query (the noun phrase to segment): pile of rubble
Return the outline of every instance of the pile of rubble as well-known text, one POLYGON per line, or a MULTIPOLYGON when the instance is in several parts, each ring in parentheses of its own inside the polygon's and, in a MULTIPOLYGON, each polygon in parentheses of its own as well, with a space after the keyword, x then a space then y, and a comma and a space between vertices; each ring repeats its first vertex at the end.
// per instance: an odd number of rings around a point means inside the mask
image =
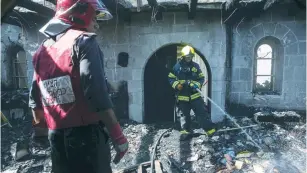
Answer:
MULTIPOLYGON (((224 173, 228 172, 241 173, 283 172, 300 173, 305 172, 306 162, 306 124, 302 122, 296 123, 292 123, 286 126, 274 124, 269 125, 265 124, 258 124, 255 120, 248 118, 237 118, 237 123, 242 126, 257 125, 245 129, 248 134, 261 146, 262 152, 257 148, 254 143, 250 142, 240 130, 230 130, 216 133, 211 138, 204 135, 194 135, 189 138, 183 138, 181 134, 175 129, 163 136, 158 146, 155 159, 160 161, 162 169, 166 172, 199 173, 224 173)), ((30 120, 13 124, 13 129, 7 126, 2 128, 2 138, 1 142, 2 148, 1 154, 2 164, 1 171, 5 173, 14 172, 26 173, 50 172, 51 161, 50 160, 50 149, 46 138, 44 144, 37 145, 37 144, 26 139, 30 139, 31 125, 30 120), (25 140, 29 147, 30 154, 22 159, 17 161, 14 160, 13 155, 17 152, 13 149, 17 142, 25 140)), ((124 132, 129 141, 129 151, 120 163, 116 165, 112 164, 113 169, 115 173, 128 167, 150 161, 153 148, 157 140, 165 130, 175 127, 172 123, 168 124, 160 124, 150 125, 140 124, 130 121, 121 122, 124 132)), ((219 129, 223 129, 227 127, 235 127, 231 122, 227 121, 219 124, 219 129)), ((114 158, 115 152, 112 148, 112 155, 114 158)), ((150 168, 146 168, 148 173, 150 168)))
MULTIPOLYGON (((21 90, 2 91, 1 92, 1 111, 2 115, 0 116, 4 116, 10 120, 25 119, 25 115, 27 114, 29 110, 28 105, 29 95, 29 91, 26 89, 19 89, 21 90)), ((8 124, 10 123, 8 123, 3 121, 2 120, 1 125, 8 124)))
MULTIPOLYGON (((203 136, 193 138, 189 141, 180 141, 179 138, 180 134, 175 132, 171 135, 177 135, 177 141, 175 145, 170 144, 176 140, 174 139, 167 139, 162 142, 161 147, 163 152, 161 152, 161 158, 168 158, 171 156, 176 162, 177 171, 184 170, 180 172, 207 172, 205 173, 216 172, 254 172, 258 173, 265 172, 274 172, 271 170, 275 169, 281 172, 289 172, 294 173, 305 172, 306 162, 306 145, 305 126, 297 126, 292 130, 288 131, 277 126, 270 129, 267 128, 257 127, 246 129, 247 133, 262 147, 262 152, 251 142, 247 140, 245 135, 240 132, 240 130, 234 131, 229 131, 218 133, 214 136, 210 138, 203 136)), ((242 119, 240 124, 250 124, 251 120, 249 119, 242 119)))
POLYGON ((29 92, 28 89, 18 89, 20 90, 5 91, 1 91, 1 107, 2 111, 4 109, 19 108, 28 107, 29 92))
MULTIPOLYGON (((306 125, 303 121, 297 122, 292 121, 280 123, 259 122, 251 118, 241 118, 236 121, 242 126, 251 126, 245 130, 262 149, 258 149, 253 142, 247 140, 245 135, 238 129, 217 132, 214 136, 210 137, 203 135, 193 135, 189 138, 184 138, 176 129, 166 135, 162 139, 158 147, 156 159, 160 161, 165 172, 170 172, 211 173, 242 172, 252 173, 277 172, 284 173, 282 172, 300 173, 305 172, 306 162, 306 125)), ((150 161, 151 152, 156 141, 163 132, 168 129, 173 127, 173 124, 157 125, 152 125, 134 124, 126 123, 124 131, 128 138, 130 143, 130 150, 123 162, 117 165, 113 165, 114 170, 120 170, 128 166, 139 164, 143 162, 150 161)), ((273 112, 274 116, 281 117, 287 120, 286 116, 300 116, 290 111, 288 112, 273 112)), ((226 121, 219 125, 221 130, 227 127, 235 127, 230 121, 226 121)), ((259 113, 255 115, 269 115, 266 113, 259 113)))
POLYGON ((32 128, 32 120, 31 115, 27 114, 24 119, 18 119, 11 122, 12 127, 6 126, 2 127, 1 130, 1 172, 8 173, 31 173, 46 172, 50 172, 51 161, 50 160, 50 149, 48 141, 46 138, 42 139, 39 143, 31 140, 32 128))

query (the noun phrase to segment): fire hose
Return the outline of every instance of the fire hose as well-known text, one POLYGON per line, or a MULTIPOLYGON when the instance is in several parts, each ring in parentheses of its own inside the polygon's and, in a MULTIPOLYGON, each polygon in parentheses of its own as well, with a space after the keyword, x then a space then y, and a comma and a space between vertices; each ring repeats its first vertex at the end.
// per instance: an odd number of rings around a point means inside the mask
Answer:
POLYGON ((173 129, 171 128, 166 130, 160 135, 160 136, 157 141, 153 148, 151 159, 151 166, 150 173, 154 173, 155 171, 153 169, 154 162, 155 158, 156 152, 157 147, 161 139, 164 135, 165 134, 173 129))
MULTIPOLYGON (((247 127, 242 127, 238 124, 234 118, 233 118, 218 105, 211 99, 208 96, 207 99, 221 111, 225 114, 227 118, 231 120, 237 127, 239 129, 246 135, 247 139, 254 143, 255 146, 261 151, 262 151, 262 149, 252 138, 252 137, 243 129, 247 127)), ((166 133, 172 130, 172 128, 169 129, 165 131, 161 134, 153 148, 151 159, 151 166, 150 173, 154 173, 155 172, 153 166, 154 168, 154 163, 156 152, 157 147, 161 139, 164 135, 166 133)), ((198 89, 196 89, 201 95, 202 98, 204 98, 204 96, 200 90, 198 89)), ((174 112, 174 123, 176 118, 175 116, 176 112, 174 112)), ((251 125, 253 126, 247 126, 249 127, 253 127, 256 125, 251 125)))
MULTIPOLYGON (((227 118, 232 121, 235 125, 236 126, 246 135, 247 139, 251 141, 261 152, 262 150, 262 149, 252 138, 242 127, 238 124, 234 118, 233 118, 218 105, 210 98, 208 97, 206 98, 215 106, 225 115, 226 115, 227 118)), ((201 91, 200 89, 196 88, 196 90, 200 93, 202 98, 204 98, 204 96, 201 91)))

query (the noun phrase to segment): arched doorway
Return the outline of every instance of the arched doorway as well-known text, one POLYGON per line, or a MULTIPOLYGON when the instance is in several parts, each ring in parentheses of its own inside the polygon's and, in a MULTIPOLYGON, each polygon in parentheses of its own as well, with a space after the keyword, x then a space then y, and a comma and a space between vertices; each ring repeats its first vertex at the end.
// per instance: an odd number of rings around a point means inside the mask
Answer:
MULTIPOLYGON (((168 74, 175 64, 176 64, 178 55, 178 51, 182 48, 183 44, 170 44, 162 47, 152 54, 145 66, 144 75, 144 122, 147 123, 162 122, 173 121, 175 101, 175 91, 170 85, 168 81, 168 74)), ((209 65, 204 56, 197 50, 195 50, 197 54, 193 60, 193 61, 198 63, 204 74, 207 82, 203 87, 202 91, 205 96, 211 96, 211 73, 209 65)), ((210 111, 210 103, 205 99, 208 106, 210 111)))

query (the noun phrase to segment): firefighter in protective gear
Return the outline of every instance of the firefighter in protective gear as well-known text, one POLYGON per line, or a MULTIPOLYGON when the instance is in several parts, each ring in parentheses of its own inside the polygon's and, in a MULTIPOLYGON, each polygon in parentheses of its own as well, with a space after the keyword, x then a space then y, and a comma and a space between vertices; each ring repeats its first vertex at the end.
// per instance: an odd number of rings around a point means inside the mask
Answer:
POLYGON ((189 134, 191 131, 191 121, 190 110, 192 109, 196 116, 197 120, 201 127, 205 130, 206 134, 211 135, 215 132, 214 125, 211 121, 208 113, 205 108, 205 105, 200 93, 195 89, 201 89, 204 82, 204 75, 201 70, 198 64, 192 61, 192 60, 195 55, 195 50, 190 46, 185 46, 181 51, 181 59, 177 62, 173 68, 173 71, 169 73, 168 77, 171 85, 177 92, 177 105, 179 109, 181 118, 180 116, 181 134, 189 134))
POLYGON ((101 1, 97 0, 58 0, 57 4, 55 17, 46 24, 40 31, 48 37, 42 44, 34 55, 33 60, 34 72, 32 86, 30 90, 29 102, 29 106, 32 110, 34 120, 34 124, 44 124, 49 128, 48 137, 51 147, 52 172, 57 173, 92 173, 97 172, 112 173, 110 147, 108 141, 110 137, 117 154, 112 162, 118 163, 128 150, 128 142, 121 129, 113 110, 113 105, 107 91, 107 87, 104 70, 103 55, 95 38, 96 36, 95 31, 98 27, 97 20, 110 20, 112 16, 101 1))

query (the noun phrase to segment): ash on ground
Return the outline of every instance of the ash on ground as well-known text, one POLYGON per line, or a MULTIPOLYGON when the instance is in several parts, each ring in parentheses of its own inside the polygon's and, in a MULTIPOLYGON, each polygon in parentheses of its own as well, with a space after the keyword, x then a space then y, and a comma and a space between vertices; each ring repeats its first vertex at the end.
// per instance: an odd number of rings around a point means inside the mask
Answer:
MULTIPOLYGON (((160 161, 164 171, 172 172, 207 173, 225 172, 244 173, 278 172, 283 173, 298 173, 306 172, 306 127, 304 122, 292 123, 286 127, 274 124, 268 125, 259 124, 259 126, 244 129, 262 149, 261 153, 253 142, 249 141, 243 133, 239 130, 235 130, 215 133, 211 138, 204 135, 189 137, 183 137, 177 130, 173 130, 162 138, 157 149, 156 159, 160 161)), ((39 146, 37 143, 29 141, 31 134, 31 121, 22 120, 13 124, 13 128, 3 127, 1 141, 2 148, 1 155, 2 166, 1 169, 3 173, 11 173, 15 172, 26 173, 50 172, 51 165, 50 156, 50 149, 47 139, 43 139, 39 146), (12 145, 20 141, 28 142, 31 154, 19 161, 14 161, 11 152, 12 145)), ((124 133, 129 141, 129 151, 119 164, 116 165, 112 164, 114 172, 118 171, 130 166, 138 164, 143 162, 150 161, 153 147, 160 135, 166 130, 174 127, 172 123, 150 125, 140 124, 130 121, 121 122, 124 133)), ((237 122, 242 126, 257 124, 254 120, 247 118, 237 118, 237 122)), ((219 129, 236 127, 231 122, 227 121, 219 124, 219 129)), ((112 155, 114 158, 115 152, 112 148, 112 155)))

